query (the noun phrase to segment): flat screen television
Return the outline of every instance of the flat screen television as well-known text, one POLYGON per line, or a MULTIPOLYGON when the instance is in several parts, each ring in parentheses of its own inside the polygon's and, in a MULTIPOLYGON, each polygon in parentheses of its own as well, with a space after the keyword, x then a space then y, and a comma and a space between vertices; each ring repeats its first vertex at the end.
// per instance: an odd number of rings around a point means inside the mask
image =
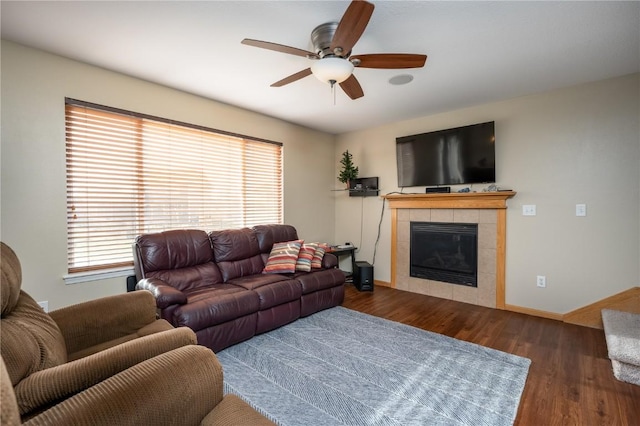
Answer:
POLYGON ((429 186, 482 183, 495 183, 495 127, 493 121, 466 126, 420 134, 396 138, 396 148, 398 183, 398 187, 429 186))

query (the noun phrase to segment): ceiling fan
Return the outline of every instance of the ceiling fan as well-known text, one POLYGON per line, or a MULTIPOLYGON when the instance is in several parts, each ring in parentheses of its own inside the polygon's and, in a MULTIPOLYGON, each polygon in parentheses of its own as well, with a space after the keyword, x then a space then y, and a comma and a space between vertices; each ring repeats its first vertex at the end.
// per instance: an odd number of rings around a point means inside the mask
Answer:
POLYGON ((427 55, 398 53, 351 55, 352 49, 363 33, 373 13, 374 5, 364 0, 353 0, 348 7, 339 23, 331 22, 319 25, 311 32, 311 42, 314 52, 270 42, 251 39, 242 39, 242 44, 304 57, 316 61, 312 66, 289 76, 272 84, 271 87, 280 87, 296 81, 313 74, 320 80, 330 84, 332 88, 337 83, 352 100, 365 96, 362 88, 353 73, 354 67, 382 69, 395 69, 418 68, 423 67, 427 59, 427 55))

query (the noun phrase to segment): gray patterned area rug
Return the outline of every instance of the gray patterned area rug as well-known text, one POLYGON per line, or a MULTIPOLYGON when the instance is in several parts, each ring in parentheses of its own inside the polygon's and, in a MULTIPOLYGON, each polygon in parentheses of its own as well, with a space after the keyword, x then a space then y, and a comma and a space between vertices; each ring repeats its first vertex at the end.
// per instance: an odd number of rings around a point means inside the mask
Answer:
POLYGON ((340 307, 336 307, 318 313, 216 353, 224 369, 225 392, 239 395, 267 417, 281 425, 513 425, 531 360, 340 307))

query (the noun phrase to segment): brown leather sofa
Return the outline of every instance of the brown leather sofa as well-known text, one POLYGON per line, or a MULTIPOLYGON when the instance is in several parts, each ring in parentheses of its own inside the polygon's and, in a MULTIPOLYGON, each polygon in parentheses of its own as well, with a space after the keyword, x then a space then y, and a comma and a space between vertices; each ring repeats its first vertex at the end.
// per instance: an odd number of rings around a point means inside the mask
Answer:
POLYGON ((138 236, 133 246, 135 270, 138 282, 136 290, 149 290, 155 297, 160 316, 176 327, 185 326, 196 332, 198 343, 217 351, 321 310, 341 304, 343 300, 345 276, 338 268, 337 258, 331 254, 325 254, 320 269, 292 274, 266 274, 262 273, 274 243, 298 240, 296 228, 289 225, 262 225, 249 228, 207 232, 195 230, 175 230, 138 236))

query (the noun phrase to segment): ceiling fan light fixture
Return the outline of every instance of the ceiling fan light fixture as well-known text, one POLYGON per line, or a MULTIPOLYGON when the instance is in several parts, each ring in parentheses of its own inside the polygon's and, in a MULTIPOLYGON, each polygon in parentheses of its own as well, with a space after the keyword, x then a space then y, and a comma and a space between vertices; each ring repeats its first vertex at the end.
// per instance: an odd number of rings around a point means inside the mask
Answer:
POLYGON ((325 83, 331 84, 340 83, 344 81, 350 77, 354 69, 354 65, 349 61, 345 59, 337 57, 325 57, 315 62, 311 67, 311 71, 316 78, 325 83))

